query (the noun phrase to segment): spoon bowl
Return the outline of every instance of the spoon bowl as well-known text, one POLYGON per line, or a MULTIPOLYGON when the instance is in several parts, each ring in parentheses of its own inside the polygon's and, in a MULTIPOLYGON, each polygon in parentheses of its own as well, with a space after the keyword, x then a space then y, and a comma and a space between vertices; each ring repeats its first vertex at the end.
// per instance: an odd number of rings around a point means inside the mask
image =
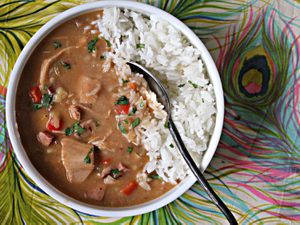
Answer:
POLYGON ((128 62, 127 64, 130 66, 131 70, 138 73, 143 75, 144 79, 146 80, 149 87, 156 95, 159 102, 164 106, 164 110, 167 112, 168 116, 168 118, 171 114, 171 106, 169 97, 167 91, 161 82, 150 72, 145 68, 139 64, 134 62, 128 62))

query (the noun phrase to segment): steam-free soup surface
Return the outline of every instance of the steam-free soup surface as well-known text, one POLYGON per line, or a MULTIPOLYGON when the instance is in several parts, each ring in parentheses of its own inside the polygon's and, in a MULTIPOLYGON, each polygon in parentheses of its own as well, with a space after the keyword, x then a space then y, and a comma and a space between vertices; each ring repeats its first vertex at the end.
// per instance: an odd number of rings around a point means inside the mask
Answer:
POLYGON ((103 206, 128 206, 148 201, 157 197, 169 190, 172 186, 164 182, 155 174, 150 174, 148 180, 152 190, 146 190, 137 184, 136 177, 143 169, 148 160, 146 153, 142 146, 131 143, 122 135, 115 118, 116 113, 129 113, 127 105, 116 95, 119 85, 113 65, 107 71, 103 71, 103 63, 107 63, 102 52, 109 50, 109 42, 97 37, 99 33, 86 32, 86 27, 101 16, 101 12, 95 12, 78 17, 63 24, 48 35, 35 50, 24 68, 18 88, 16 109, 18 126, 23 145, 31 161, 37 169, 51 184, 64 193, 74 198, 85 202, 103 206), (121 103, 116 111, 116 102, 121 103))

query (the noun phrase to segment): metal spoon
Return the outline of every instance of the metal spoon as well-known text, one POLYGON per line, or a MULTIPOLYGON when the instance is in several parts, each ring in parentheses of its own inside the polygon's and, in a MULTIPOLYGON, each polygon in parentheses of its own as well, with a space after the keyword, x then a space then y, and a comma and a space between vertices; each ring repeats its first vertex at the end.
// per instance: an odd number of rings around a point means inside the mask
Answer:
POLYGON ((211 187, 197 166, 186 148, 176 127, 172 119, 171 114, 171 106, 169 98, 166 90, 160 81, 146 69, 140 65, 136 63, 132 62, 127 62, 133 72, 137 72, 143 75, 144 78, 147 82, 150 88, 157 96, 159 102, 163 104, 168 116, 167 118, 169 126, 169 129, 174 140, 177 146, 185 161, 203 188, 207 193, 211 199, 214 204, 220 209, 231 225, 232 224, 238 224, 232 213, 217 195, 211 187))

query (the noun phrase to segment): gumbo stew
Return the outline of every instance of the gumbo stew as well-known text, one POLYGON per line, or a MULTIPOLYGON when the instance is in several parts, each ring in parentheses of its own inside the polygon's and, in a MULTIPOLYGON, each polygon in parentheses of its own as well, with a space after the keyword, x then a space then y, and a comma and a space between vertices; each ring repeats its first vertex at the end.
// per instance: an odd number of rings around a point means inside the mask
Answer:
MULTIPOLYGON (((18 87, 16 109, 18 127, 23 145, 30 159, 39 172, 53 185, 62 192, 78 200, 96 205, 116 207, 133 205, 145 202, 160 196, 174 186, 162 181, 157 174, 148 174, 146 178, 140 174, 148 160, 146 152, 141 144, 130 140, 131 129, 140 125, 143 118, 136 116, 141 109, 130 104, 127 97, 119 92, 120 86, 113 63, 105 59, 104 52, 109 51, 111 46, 108 40, 100 38, 98 31, 88 32, 91 22, 102 16, 98 11, 75 18, 63 24, 50 33, 39 45, 29 59, 23 71, 18 87), (126 115, 126 120, 116 120, 116 115, 126 115), (144 179, 150 187, 144 186, 140 181, 144 179)), ((121 88, 126 88, 136 90, 140 89, 141 82, 124 80, 121 88)))

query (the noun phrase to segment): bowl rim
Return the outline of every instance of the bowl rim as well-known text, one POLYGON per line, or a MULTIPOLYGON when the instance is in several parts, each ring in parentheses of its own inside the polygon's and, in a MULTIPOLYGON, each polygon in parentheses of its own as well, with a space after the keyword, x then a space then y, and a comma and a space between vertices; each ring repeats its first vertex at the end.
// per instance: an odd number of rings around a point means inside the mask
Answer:
POLYGON ((201 58, 206 68, 210 80, 213 85, 216 98, 216 103, 217 111, 214 131, 210 139, 208 148, 205 152, 200 167, 203 172, 206 169, 210 162, 216 150, 222 131, 224 115, 224 102, 223 91, 219 74, 215 64, 210 54, 200 39, 182 22, 170 14, 160 9, 150 5, 142 3, 127 1, 100 1, 79 5, 67 10, 52 19, 36 32, 25 46, 18 58, 10 75, 6 99, 6 120, 9 137, 13 148, 18 160, 32 180, 48 194, 59 202, 76 210, 88 214, 98 216, 118 217, 133 216, 150 212, 166 205, 178 198, 185 192, 195 183, 196 179, 193 175, 187 177, 173 188, 164 194, 150 201, 141 204, 125 207, 104 207, 88 204, 75 199, 63 193, 47 181, 35 168, 29 159, 22 145, 16 121, 15 101, 19 81, 24 67, 32 53, 41 41, 54 29, 65 22, 70 19, 89 12, 99 10, 102 8, 115 7, 130 9, 148 15, 154 14, 158 16, 162 19, 169 22, 173 27, 182 32, 185 37, 190 41, 192 45, 199 49, 201 53, 201 58))

